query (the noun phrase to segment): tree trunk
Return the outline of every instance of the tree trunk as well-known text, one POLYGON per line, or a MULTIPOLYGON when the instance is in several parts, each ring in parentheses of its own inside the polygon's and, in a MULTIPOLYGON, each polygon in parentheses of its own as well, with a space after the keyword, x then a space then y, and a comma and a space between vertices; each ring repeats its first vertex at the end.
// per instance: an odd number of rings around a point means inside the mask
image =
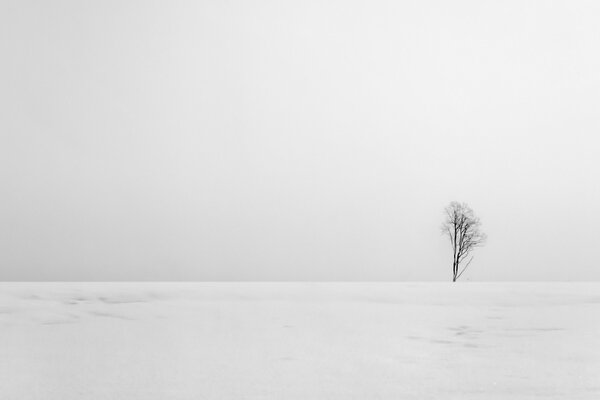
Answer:
POLYGON ((457 276, 457 269, 458 271, 457 267, 456 260, 454 260, 453 265, 453 277, 452 281, 455 282, 456 282, 457 276))

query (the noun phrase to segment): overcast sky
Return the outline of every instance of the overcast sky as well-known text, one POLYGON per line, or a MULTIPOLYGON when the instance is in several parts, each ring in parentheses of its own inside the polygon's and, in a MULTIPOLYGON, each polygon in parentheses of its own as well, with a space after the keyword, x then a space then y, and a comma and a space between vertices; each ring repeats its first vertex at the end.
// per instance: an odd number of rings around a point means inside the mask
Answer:
POLYGON ((440 234, 444 208, 451 200, 467 201, 481 218, 489 238, 487 246, 478 250, 466 278, 473 280, 597 280, 600 273, 600 1, 419 1, 369 0, 59 1, 3 0, 0 7, 0 280, 450 280, 452 257, 448 240, 440 234))

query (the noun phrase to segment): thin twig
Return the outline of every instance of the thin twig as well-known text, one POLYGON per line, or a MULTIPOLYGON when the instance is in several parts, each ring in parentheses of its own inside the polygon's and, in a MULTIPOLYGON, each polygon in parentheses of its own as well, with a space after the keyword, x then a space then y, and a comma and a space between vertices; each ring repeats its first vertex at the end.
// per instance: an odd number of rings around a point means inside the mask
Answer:
POLYGON ((472 256, 461 272, 458 274, 457 279, 460 278, 460 277, 464 272, 470 264, 474 257, 475 256, 472 256))

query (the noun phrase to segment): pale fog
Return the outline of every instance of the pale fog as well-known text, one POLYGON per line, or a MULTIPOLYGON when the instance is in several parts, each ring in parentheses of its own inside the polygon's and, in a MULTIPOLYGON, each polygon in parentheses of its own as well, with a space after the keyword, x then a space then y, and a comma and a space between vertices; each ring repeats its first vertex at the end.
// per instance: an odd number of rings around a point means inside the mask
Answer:
POLYGON ((444 207, 453 199, 471 204, 490 240, 477 252, 471 268, 462 279, 471 281, 522 280, 598 280, 598 253, 600 145, 600 4, 592 1, 327 1, 9 1, 0 2, 0 280, 293 280, 437 280, 450 280, 451 249, 440 231, 444 207))

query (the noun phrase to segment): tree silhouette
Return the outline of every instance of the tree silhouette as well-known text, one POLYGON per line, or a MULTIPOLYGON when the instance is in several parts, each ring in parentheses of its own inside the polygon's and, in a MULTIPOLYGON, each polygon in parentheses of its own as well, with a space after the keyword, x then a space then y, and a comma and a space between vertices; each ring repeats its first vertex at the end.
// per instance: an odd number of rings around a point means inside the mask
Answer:
POLYGON ((453 283, 460 277, 468 267, 473 259, 472 255, 466 263, 463 263, 468 257, 473 249, 484 244, 487 238, 486 234, 481 231, 481 223, 479 218, 475 216, 473 210, 465 203, 461 203, 453 201, 445 208, 446 220, 442 225, 442 232, 448 236, 450 240, 453 252, 453 262, 452 269, 453 283))

